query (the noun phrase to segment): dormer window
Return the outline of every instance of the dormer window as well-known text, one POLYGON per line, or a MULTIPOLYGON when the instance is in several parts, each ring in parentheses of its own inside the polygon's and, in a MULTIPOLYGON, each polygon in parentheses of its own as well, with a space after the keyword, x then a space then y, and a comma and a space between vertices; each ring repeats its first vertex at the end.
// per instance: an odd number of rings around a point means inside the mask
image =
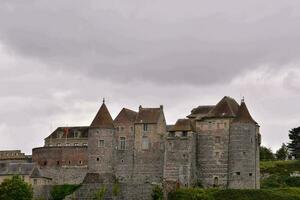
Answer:
POLYGON ((187 131, 182 131, 182 137, 187 137, 188 133, 187 131))
POLYGON ((143 131, 148 131, 148 124, 143 124, 143 131))

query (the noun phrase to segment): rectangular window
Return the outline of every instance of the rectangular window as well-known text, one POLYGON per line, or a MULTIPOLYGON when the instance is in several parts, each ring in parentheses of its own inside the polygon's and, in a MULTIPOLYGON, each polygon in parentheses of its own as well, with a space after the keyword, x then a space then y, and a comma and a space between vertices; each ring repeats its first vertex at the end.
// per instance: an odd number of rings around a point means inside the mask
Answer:
POLYGON ((218 136, 216 137, 215 138, 215 143, 220 143, 221 138, 218 136))
POLYGON ((126 148, 126 138, 124 137, 120 137, 120 142, 119 146, 120 150, 125 150, 126 148))
POLYGON ((187 131, 183 131, 182 133, 182 137, 187 137, 187 131))
POLYGON ((149 149, 149 139, 147 137, 143 137, 142 140, 142 149, 145 150, 149 149))
POLYGON ((143 131, 148 131, 148 124, 143 124, 143 131))
POLYGON ((132 127, 130 127, 132 133, 134 130, 134 128, 132 127))
POLYGON ((121 132, 125 131, 124 130, 124 127, 121 127, 121 132))
POLYGON ((98 147, 104 147, 104 140, 99 140, 98 143, 98 147))

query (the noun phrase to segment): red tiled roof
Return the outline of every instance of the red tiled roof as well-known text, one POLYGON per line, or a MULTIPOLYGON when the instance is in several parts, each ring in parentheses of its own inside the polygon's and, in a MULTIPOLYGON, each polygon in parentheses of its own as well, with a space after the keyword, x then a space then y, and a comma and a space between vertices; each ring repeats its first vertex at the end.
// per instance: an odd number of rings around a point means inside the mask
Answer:
POLYGON ((114 128, 113 121, 113 120, 105 104, 106 103, 103 103, 95 117, 90 126, 91 127, 108 128, 114 128))
POLYGON ((140 107, 136 118, 135 123, 157 123, 161 114, 161 108, 144 108, 140 107))
POLYGON ((239 107, 238 103, 232 98, 230 97, 225 96, 212 110, 208 113, 206 117, 210 118, 211 117, 236 117, 239 107))
POLYGON ((216 106, 208 105, 202 105, 204 106, 199 106, 196 108, 192 109, 191 114, 186 117, 190 118, 194 118, 198 116, 198 115, 202 115, 202 116, 208 113, 209 113, 209 111, 213 109, 216 106))
POLYGON ((131 122, 135 122, 136 116, 137 116, 137 112, 131 110, 126 108, 123 108, 115 119, 114 122, 115 123, 122 123, 131 122))
POLYGON ((172 131, 191 131, 192 129, 192 125, 191 120, 187 119, 178 119, 174 126, 171 126, 173 127, 169 130, 172 131))
POLYGON ((237 122, 246 123, 253 123, 257 124, 255 120, 254 120, 249 112, 249 111, 244 101, 243 100, 240 106, 238 111, 237 116, 233 121, 234 122, 239 123, 237 122))

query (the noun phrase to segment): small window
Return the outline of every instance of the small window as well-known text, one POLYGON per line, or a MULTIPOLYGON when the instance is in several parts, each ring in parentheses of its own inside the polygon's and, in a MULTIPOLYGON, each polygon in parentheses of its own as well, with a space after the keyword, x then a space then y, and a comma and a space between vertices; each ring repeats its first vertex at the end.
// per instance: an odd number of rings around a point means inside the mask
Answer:
POLYGON ((145 150, 149 149, 149 139, 147 137, 143 137, 142 140, 142 149, 145 150))
POLYGON ((47 161, 44 161, 43 165, 46 166, 47 165, 47 161))
POLYGON ((88 146, 87 143, 83 143, 83 146, 88 146))
POLYGON ((252 175, 252 173, 249 173, 250 178, 252 175))
POLYGON ((240 174, 240 172, 237 172, 234 174, 239 176, 240 174))
POLYGON ((187 137, 187 131, 182 131, 182 137, 187 137))
POLYGON ((219 180, 217 176, 216 178, 215 176, 214 181, 213 187, 218 187, 219 183, 219 180))
POLYGON ((215 143, 220 143, 221 139, 220 136, 216 136, 218 137, 215 137, 215 143))
POLYGON ((80 160, 79 163, 81 165, 84 163, 80 160))
POLYGON ((58 161, 55 163, 58 165, 61 163, 58 161))
POLYGON ((219 152, 215 152, 215 157, 218 158, 220 157, 220 153, 219 152))
POLYGON ((131 132, 135 131, 134 130, 134 128, 132 127, 130 127, 131 132))
POLYGON ((74 143, 74 146, 78 146, 78 143, 74 143))
POLYGON ((100 158, 98 156, 96 160, 99 161, 100 161, 100 158))
POLYGON ((227 124, 228 123, 224 122, 224 127, 227 128, 227 124))
POLYGON ((246 152, 243 152, 243 156, 246 156, 246 152))
POLYGON ((126 148, 126 138, 124 137, 120 137, 120 142, 119 146, 120 150, 125 150, 126 148))
POLYGON ((98 143, 98 147, 104 147, 104 140, 99 140, 98 143))
POLYGON ((71 161, 69 161, 68 164, 71 165, 71 161))
POLYGON ((34 179, 34 185, 37 185, 37 179, 34 179))
POLYGON ((117 126, 116 131, 119 132, 120 128, 118 127, 117 126))
POLYGON ((175 132, 171 131, 173 132, 169 132, 169 137, 175 137, 175 132))
POLYGON ((61 146, 61 143, 58 143, 57 146, 61 146))
POLYGON ((148 131, 148 124, 143 124, 143 131, 148 131))
POLYGON ((66 143, 66 146, 70 146, 70 143, 66 143))
POLYGON ((125 131, 124 130, 124 127, 121 127, 121 132, 125 131))

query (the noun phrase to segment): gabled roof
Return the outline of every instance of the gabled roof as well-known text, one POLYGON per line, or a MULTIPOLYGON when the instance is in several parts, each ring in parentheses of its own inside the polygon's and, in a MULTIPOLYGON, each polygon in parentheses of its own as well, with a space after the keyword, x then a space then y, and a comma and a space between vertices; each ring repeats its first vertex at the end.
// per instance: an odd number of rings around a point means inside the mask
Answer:
POLYGON ((233 98, 226 96, 204 117, 211 118, 213 118, 218 117, 216 118, 223 117, 236 117, 239 107, 239 105, 233 98))
POLYGON ((46 138, 47 139, 51 137, 52 138, 86 138, 87 140, 88 136, 88 131, 89 127, 87 126, 84 126, 80 127, 59 127, 46 138), (63 137, 60 137, 61 136, 63 137))
POLYGON ((249 112, 249 111, 244 101, 242 101, 238 111, 237 116, 233 121, 235 123, 253 123, 257 124, 258 123, 254 120, 249 112))
POLYGON ((131 110, 126 108, 123 108, 115 119, 114 122, 115 123, 124 123, 133 122, 131 123, 135 122, 136 116, 137 116, 137 112, 131 110))
POLYGON ((187 119, 178 119, 174 126, 169 130, 172 131, 191 131, 192 129, 192 125, 191 120, 187 119))
POLYGON ((114 128, 113 121, 113 120, 104 102, 103 103, 100 108, 94 119, 91 124, 90 127, 108 128, 114 128))
POLYGON ((140 105, 139 111, 136 118, 135 123, 157 123, 162 112, 162 107, 158 108, 142 108, 140 105))
POLYGON ((208 112, 213 109, 216 106, 210 105, 202 105, 204 106, 199 106, 196 108, 192 109, 191 114, 186 117, 190 118, 194 118, 200 115, 200 116, 203 115, 201 116, 208 114, 206 113, 210 113, 208 112))

